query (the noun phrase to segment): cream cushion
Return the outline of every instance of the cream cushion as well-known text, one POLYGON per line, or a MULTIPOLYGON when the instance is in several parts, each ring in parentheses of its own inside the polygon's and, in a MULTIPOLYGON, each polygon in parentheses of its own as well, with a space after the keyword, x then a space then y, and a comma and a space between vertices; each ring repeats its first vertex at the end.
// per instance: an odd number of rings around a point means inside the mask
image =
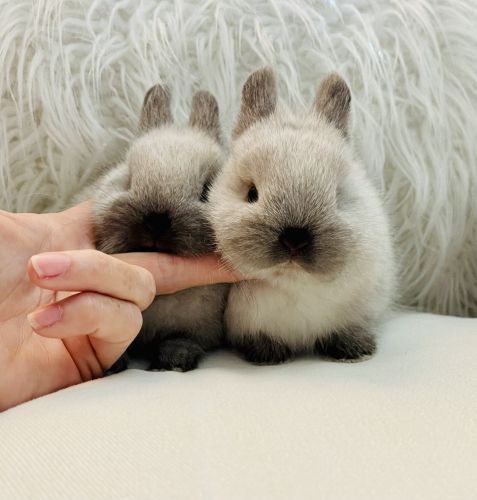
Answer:
POLYGON ((195 499, 287 499, 291 498, 356 499, 477 499, 477 320, 409 313, 396 315, 383 327, 378 355, 368 361, 352 364, 333 363, 319 359, 301 359, 281 366, 261 367, 249 365, 231 353, 219 352, 210 356, 198 369, 184 374, 133 370, 64 390, 20 406, 0 414, 0 497, 11 499, 35 498, 56 499, 134 498, 195 499))

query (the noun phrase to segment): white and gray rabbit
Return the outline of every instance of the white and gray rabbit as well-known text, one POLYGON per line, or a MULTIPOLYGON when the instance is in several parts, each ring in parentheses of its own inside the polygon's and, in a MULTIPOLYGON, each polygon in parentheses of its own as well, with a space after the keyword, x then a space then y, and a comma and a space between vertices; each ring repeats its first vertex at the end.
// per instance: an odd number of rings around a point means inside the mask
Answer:
POLYGON ((211 189, 210 200, 213 225, 219 250, 230 265, 243 274, 255 278, 232 285, 225 314, 227 340, 249 361, 261 364, 281 363, 300 352, 312 352, 335 359, 352 361, 372 355, 376 348, 375 327, 390 305, 394 289, 394 263, 389 224, 380 199, 363 166, 353 155, 347 131, 351 97, 347 84, 337 74, 331 74, 322 82, 311 110, 304 117, 277 110, 277 94, 274 73, 267 68, 253 73, 244 85, 240 112, 233 139, 231 155, 211 189))
MULTIPOLYGON (((94 198, 94 232, 97 249, 109 253, 143 251, 155 251, 184 256, 194 256, 214 252, 214 243, 212 230, 208 220, 208 192, 210 185, 222 166, 224 159, 220 143, 219 114, 217 102, 211 94, 201 91, 194 95, 188 127, 177 127, 172 122, 169 94, 157 84, 147 92, 141 113, 138 137, 132 142, 124 161, 111 169, 83 194, 83 198, 94 198)), ((214 285, 194 288, 169 295, 158 296, 143 314, 143 326, 141 332, 122 358, 113 367, 112 372, 126 368, 130 356, 148 360, 151 369, 187 371, 196 367, 199 360, 205 352, 218 346, 223 338, 222 317, 229 285, 214 285)))

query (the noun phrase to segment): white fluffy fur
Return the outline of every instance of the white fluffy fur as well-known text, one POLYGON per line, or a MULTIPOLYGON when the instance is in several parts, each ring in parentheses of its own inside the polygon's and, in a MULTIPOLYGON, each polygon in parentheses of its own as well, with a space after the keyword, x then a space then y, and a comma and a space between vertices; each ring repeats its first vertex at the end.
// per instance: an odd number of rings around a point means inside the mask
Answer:
POLYGON ((241 272, 260 278, 232 285, 225 313, 227 335, 233 341, 261 333, 282 341, 295 351, 313 350, 316 339, 352 326, 375 327, 391 304, 395 290, 394 262, 388 222, 379 196, 363 171, 363 166, 353 158, 350 148, 333 126, 314 111, 301 122, 291 115, 279 111, 262 122, 255 123, 233 142, 231 154, 210 193, 212 219, 219 247, 225 258, 241 272), (273 267, 271 257, 264 268, 253 259, 264 248, 259 228, 252 235, 243 219, 251 213, 273 227, 301 226, 305 220, 312 228, 323 219, 337 217, 350 232, 349 254, 338 272, 327 269, 317 273, 285 261, 273 267), (242 187, 252 180, 259 191, 257 204, 248 204, 242 187), (316 212, 316 206, 327 206, 329 194, 334 201, 337 185, 340 191, 338 206, 316 212), (226 240, 232 237, 248 240, 242 251, 231 247, 226 240), (308 207, 303 207, 303 199, 309 200, 308 207))
POLYGON ((464 315, 477 315, 477 137, 477 79, 476 66, 477 28, 477 3, 473 0, 421 0, 413 2, 362 0, 247 0, 208 1, 66 0, 5 0, 1 2, 0 31, 0 208, 21 211, 53 210, 64 205, 86 181, 98 156, 116 157, 115 140, 121 147, 132 137, 144 92, 152 84, 161 80, 174 88, 174 113, 181 122, 186 120, 192 92, 201 86, 217 96, 227 137, 239 106, 241 84, 252 70, 269 63, 276 68, 282 92, 293 106, 309 106, 318 81, 330 70, 337 70, 346 78, 353 92, 354 132, 365 164, 386 194, 386 205, 395 227, 404 303, 428 310, 464 315))
POLYGON ((362 236, 357 252, 335 279, 324 280, 323 276, 310 274, 297 267, 282 266, 256 274, 262 279, 247 281, 233 286, 230 292, 225 318, 229 337, 233 338, 263 332, 272 337, 280 339, 295 350, 311 350, 317 338, 350 325, 359 325, 380 320, 390 303, 394 282, 388 228, 382 214, 381 202, 365 177, 361 174, 359 165, 353 164, 349 180, 353 185, 353 190, 358 185, 363 196, 352 220, 347 220, 362 236))

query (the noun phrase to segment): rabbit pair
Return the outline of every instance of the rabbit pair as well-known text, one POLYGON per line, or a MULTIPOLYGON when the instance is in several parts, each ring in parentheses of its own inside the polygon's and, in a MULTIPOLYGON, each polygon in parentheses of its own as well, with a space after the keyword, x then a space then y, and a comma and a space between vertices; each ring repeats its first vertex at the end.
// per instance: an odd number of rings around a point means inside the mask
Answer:
POLYGON ((271 70, 265 69, 253 73, 244 85, 241 107, 229 157, 225 162, 219 142, 218 107, 212 95, 202 92, 195 95, 188 128, 173 127, 167 93, 156 85, 145 96, 139 128, 141 134, 132 144, 125 161, 109 172, 95 188, 95 231, 98 249, 108 252, 155 250, 190 256, 218 249, 227 264, 249 278, 235 285, 212 285, 157 298, 144 315, 144 328, 128 352, 149 359, 151 368, 184 370, 193 369, 204 352, 221 344, 224 324, 227 342, 240 351, 247 360, 260 364, 282 363, 298 352, 314 352, 339 360, 357 360, 372 354, 375 349, 374 327, 390 304, 394 286, 394 269, 389 227, 381 203, 362 166, 353 156, 347 130, 350 107, 350 91, 344 81, 333 73, 321 84, 312 110, 302 118, 278 110, 275 76, 271 70))

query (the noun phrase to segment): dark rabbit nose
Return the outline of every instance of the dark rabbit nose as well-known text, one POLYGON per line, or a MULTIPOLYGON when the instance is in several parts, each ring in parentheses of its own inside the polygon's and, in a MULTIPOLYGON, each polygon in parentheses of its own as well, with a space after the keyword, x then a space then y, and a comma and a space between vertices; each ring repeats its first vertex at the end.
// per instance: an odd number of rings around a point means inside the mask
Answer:
POLYGON ((305 228, 295 227, 286 227, 281 233, 279 237, 279 241, 283 247, 287 250, 291 252, 299 251, 304 249, 310 245, 312 241, 312 236, 309 230, 305 228))
POLYGON ((143 220, 144 225, 152 232, 155 234, 160 234, 164 233, 170 229, 171 225, 171 220, 170 216, 168 212, 164 212, 160 213, 156 212, 151 212, 144 215, 143 220))

